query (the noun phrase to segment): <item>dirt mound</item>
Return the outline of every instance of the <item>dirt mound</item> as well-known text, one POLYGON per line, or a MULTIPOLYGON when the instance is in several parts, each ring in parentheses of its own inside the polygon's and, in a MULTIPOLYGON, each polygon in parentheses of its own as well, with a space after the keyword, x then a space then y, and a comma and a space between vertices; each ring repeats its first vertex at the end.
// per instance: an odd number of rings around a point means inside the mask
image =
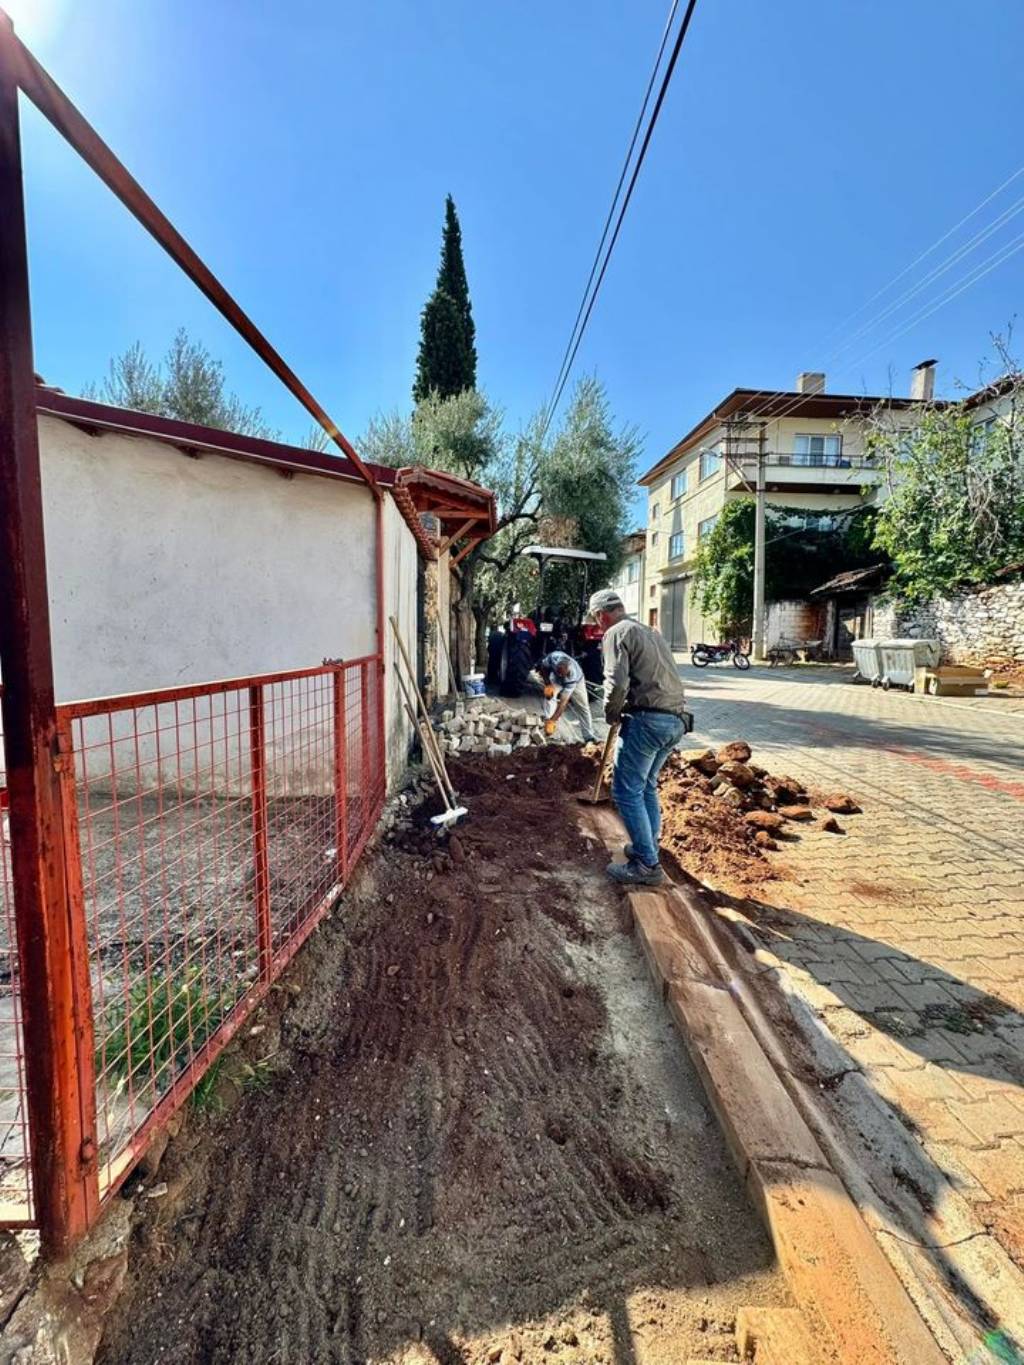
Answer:
MULTIPOLYGON (((780 847, 777 841, 797 837, 797 827, 812 820, 814 805, 846 814, 858 814, 861 808, 845 793, 809 794, 801 782, 786 775, 774 776, 751 761, 751 748, 745 741, 735 741, 717 750, 693 750, 674 754, 663 769, 659 784, 663 813, 662 848, 667 863, 728 890, 746 891, 787 874, 769 855, 780 847)), ((845 832, 837 821, 819 826, 831 833, 845 832)))
POLYGON ((618 893, 603 879, 604 850, 582 834, 571 792, 593 776, 594 759, 578 750, 535 748, 497 760, 475 757, 451 763, 452 778, 471 812, 446 842, 429 826, 430 805, 409 808, 371 864, 366 895, 344 900, 295 965, 316 964, 283 1011, 278 1069, 215 1126, 204 1153, 171 1148, 159 1175, 169 1186, 164 1198, 142 1202, 128 1283, 106 1333, 100 1359, 108 1365, 354 1362, 562 1361, 566 1365, 608 1365, 630 1357, 633 1328, 624 1306, 630 1295, 649 1332, 670 1344, 660 1361, 724 1352, 728 1337, 713 1334, 714 1306, 764 1269, 768 1254, 740 1190, 727 1169, 701 1100, 684 1100, 674 1121, 634 1075, 667 1025, 641 1001, 623 1008, 618 992, 646 984, 632 940, 621 935, 618 893), (654 1034, 633 1037, 639 1016, 654 1034))

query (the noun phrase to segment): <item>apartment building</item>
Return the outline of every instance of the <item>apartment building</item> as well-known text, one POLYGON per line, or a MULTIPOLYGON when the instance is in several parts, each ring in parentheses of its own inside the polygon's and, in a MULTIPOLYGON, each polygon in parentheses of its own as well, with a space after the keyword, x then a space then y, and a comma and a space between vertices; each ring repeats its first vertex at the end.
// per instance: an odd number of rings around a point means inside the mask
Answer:
POLYGON ((646 531, 641 529, 624 537, 622 543, 624 555, 621 567, 609 586, 618 592, 629 614, 644 620, 648 619, 644 609, 644 583, 647 536, 646 531))
POLYGON ((768 504, 794 509, 794 524, 802 517, 805 525, 826 524, 836 513, 855 508, 871 498, 881 476, 865 452, 866 419, 881 404, 910 426, 915 409, 933 398, 935 361, 926 361, 914 369, 909 397, 828 394, 823 372, 800 373, 794 390, 782 393, 738 387, 725 397, 638 481, 648 490, 648 519, 641 619, 660 627, 674 650, 682 651, 714 629, 704 622, 692 591, 694 557, 701 539, 710 531, 729 500, 754 494, 759 460, 764 460, 768 504))

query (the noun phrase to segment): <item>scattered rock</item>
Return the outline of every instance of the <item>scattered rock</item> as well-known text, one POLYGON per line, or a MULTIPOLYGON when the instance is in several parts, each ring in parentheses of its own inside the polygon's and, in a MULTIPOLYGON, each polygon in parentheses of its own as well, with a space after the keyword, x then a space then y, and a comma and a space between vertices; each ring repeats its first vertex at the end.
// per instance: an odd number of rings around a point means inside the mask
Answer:
POLYGON ((763 810, 752 810, 744 816, 746 823, 754 826, 760 831, 769 832, 779 830, 784 825, 784 817, 779 813, 763 810))
POLYGON ((846 832, 833 815, 823 819, 819 823, 819 828, 827 832, 838 834, 842 834, 846 832))
POLYGON ((683 751, 680 756, 683 762, 708 776, 714 776, 720 765, 714 753, 710 748, 705 750, 693 750, 683 751))
POLYGON ((393 978, 398 975, 401 967, 397 964, 390 964, 386 970, 386 975, 393 978))
POLYGON ((718 770, 717 777, 723 778, 737 788, 744 789, 751 786, 755 781, 755 775, 752 771, 744 762, 737 760, 731 760, 723 763, 718 770))
POLYGON ((776 840, 772 838, 770 833, 764 829, 759 829, 756 833, 754 837, 755 844, 762 849, 772 850, 776 850, 779 846, 776 840))
POLYGON ((750 745, 744 741, 733 741, 720 748, 715 756, 720 764, 737 763, 745 764, 749 761, 752 751, 750 745))
POLYGON ((822 805, 830 812, 849 815, 861 813, 861 807, 846 793, 832 793, 823 800, 822 805))
POLYGON ((771 793, 778 805, 797 804, 803 801, 805 797, 805 789, 803 785, 794 779, 786 776, 770 776, 765 779, 765 786, 771 793))
POLYGON ((449 838, 448 847, 449 856, 454 864, 459 865, 465 862, 465 850, 463 844, 456 834, 454 834, 449 838))
POLYGON ((800 804, 778 805, 778 814, 782 815, 786 820, 796 822, 805 822, 813 819, 813 812, 809 806, 800 804))

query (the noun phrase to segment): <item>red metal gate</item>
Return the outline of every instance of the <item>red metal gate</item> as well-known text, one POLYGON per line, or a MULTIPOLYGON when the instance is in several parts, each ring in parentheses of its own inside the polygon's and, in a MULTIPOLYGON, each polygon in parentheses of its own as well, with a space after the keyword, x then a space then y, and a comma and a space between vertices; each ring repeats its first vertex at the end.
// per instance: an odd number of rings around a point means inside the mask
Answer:
MULTIPOLYGON (((318 668, 126 695, 57 707, 58 753, 73 987, 76 1096, 69 1094, 81 1157, 63 1172, 73 1227, 82 1230, 138 1161, 152 1131, 204 1080, 217 1056, 339 895, 376 823, 385 794, 381 658, 373 656, 318 668)), ((21 984, 5 836, 0 852, 3 885, 0 999, 1 1220, 8 1226, 34 1224, 41 1216, 31 1178, 33 1148, 50 1137, 34 1131, 26 1116, 26 1065, 21 1030, 21 984)))

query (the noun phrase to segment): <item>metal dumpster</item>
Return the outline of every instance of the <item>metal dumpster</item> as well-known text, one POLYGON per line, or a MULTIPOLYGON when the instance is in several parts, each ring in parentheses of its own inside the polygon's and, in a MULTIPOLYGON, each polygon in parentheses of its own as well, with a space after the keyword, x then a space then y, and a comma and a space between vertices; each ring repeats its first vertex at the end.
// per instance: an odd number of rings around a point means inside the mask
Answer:
POLYGON ((912 690, 915 682, 915 672, 918 667, 934 668, 938 663, 941 651, 938 641, 923 639, 898 639, 881 641, 878 645, 881 661, 881 685, 886 691, 892 686, 903 687, 912 690))
POLYGON ((854 678, 861 678, 875 686, 881 681, 881 659, 879 649, 879 642, 872 639, 859 639, 852 642, 853 658, 857 671, 854 678))

